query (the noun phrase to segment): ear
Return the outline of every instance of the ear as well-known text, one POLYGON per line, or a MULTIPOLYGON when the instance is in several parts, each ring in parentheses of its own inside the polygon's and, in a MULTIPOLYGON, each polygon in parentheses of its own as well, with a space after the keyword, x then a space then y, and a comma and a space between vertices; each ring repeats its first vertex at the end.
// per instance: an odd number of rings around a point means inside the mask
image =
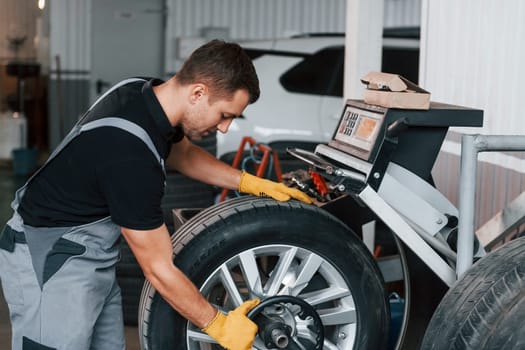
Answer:
POLYGON ((190 101, 191 103, 195 103, 207 93, 207 86, 201 83, 196 83, 198 84, 193 84, 190 89, 190 101))

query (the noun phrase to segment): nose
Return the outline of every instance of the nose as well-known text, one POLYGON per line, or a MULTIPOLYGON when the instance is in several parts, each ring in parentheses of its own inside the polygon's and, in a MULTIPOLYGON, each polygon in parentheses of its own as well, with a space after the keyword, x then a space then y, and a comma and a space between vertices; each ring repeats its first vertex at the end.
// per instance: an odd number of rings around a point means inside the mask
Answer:
POLYGON ((231 119, 224 119, 226 120, 222 120, 217 126, 217 129, 223 134, 227 132, 233 120, 231 119))

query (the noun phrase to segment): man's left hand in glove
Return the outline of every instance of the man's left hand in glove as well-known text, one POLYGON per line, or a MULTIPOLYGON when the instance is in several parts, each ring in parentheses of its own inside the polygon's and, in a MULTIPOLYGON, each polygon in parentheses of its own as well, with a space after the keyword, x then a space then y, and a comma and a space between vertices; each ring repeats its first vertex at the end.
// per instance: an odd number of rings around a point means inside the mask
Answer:
POLYGON ((216 340, 217 340, 220 345, 230 350, 250 350, 252 347, 254 339, 258 329, 257 325, 245 315, 261 301, 258 299, 253 299, 248 301, 247 301, 237 308, 226 315, 219 311, 217 313, 216 317, 204 328, 202 330, 216 340))

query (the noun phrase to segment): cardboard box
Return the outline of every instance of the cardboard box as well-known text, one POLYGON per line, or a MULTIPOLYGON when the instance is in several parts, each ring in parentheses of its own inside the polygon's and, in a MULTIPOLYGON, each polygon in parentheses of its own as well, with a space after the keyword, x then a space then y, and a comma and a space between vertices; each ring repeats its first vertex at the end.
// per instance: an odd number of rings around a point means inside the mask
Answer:
POLYGON ((413 109, 428 110, 430 105, 430 93, 403 77, 395 74, 379 72, 371 72, 361 79, 362 83, 367 85, 364 94, 364 101, 369 104, 377 105, 390 108, 413 109))

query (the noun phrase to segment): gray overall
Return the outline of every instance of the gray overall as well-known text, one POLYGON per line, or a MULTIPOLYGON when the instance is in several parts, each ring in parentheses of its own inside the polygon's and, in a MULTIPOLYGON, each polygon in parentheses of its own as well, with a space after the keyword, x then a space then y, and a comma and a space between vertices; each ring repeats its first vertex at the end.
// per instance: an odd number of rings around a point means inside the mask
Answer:
MULTIPOLYGON (((92 121, 80 120, 44 164, 16 194, 12 206, 14 213, 0 236, 0 277, 5 298, 9 308, 12 330, 12 350, 48 349, 71 350, 112 350, 125 348, 120 289, 115 279, 115 266, 119 258, 119 247, 120 227, 112 222, 109 217, 84 225, 73 227, 42 228, 25 225, 17 210, 27 185, 38 172, 76 137, 85 131, 104 126, 113 126, 124 130, 140 138, 147 145, 163 166, 163 162, 148 134, 140 126, 121 118, 108 117, 92 121)), ((129 79, 118 84, 105 94, 122 85, 143 79, 129 79)))

